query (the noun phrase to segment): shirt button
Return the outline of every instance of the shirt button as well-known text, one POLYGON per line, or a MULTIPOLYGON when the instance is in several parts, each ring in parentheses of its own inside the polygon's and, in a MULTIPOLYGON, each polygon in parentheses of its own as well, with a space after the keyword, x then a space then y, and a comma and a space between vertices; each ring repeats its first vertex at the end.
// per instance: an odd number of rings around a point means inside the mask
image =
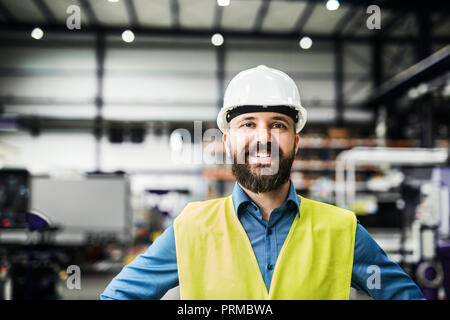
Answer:
POLYGON ((272 234, 272 230, 270 228, 267 230, 267 234, 270 235, 272 234))
POLYGON ((273 265, 272 264, 268 264, 267 267, 268 270, 272 270, 273 269, 273 265))

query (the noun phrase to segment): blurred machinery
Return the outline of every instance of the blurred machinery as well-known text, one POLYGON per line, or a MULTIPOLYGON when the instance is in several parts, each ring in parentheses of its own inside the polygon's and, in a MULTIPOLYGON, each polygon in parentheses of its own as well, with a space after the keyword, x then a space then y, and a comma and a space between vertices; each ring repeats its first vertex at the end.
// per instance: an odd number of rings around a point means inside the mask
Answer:
POLYGON ((28 171, 23 169, 0 169, 0 228, 23 228, 26 224, 25 217, 29 204, 30 175, 28 171))
POLYGON ((31 180, 31 193, 30 208, 44 213, 53 221, 62 227, 55 240, 58 244, 67 245, 86 245, 96 243, 114 243, 125 244, 131 242, 132 234, 132 216, 130 202, 130 189, 127 175, 120 173, 104 174, 95 173, 86 175, 40 176, 33 176, 31 180))
POLYGON ((422 287, 426 296, 430 299, 437 299, 443 296, 439 291, 440 287, 444 289, 445 297, 450 300, 450 235, 449 231, 450 217, 449 211, 450 185, 450 167, 434 167, 431 173, 431 180, 421 185, 418 189, 420 190, 419 197, 420 201, 416 209, 416 216, 412 223, 413 237, 417 243, 418 249, 415 256, 418 261, 418 265, 416 271, 416 278, 418 282, 422 287))
POLYGON ((136 228, 132 247, 128 248, 123 263, 128 264, 138 255, 146 251, 149 245, 154 242, 157 237, 161 235, 164 230, 172 224, 175 217, 180 214, 182 210, 191 198, 190 190, 184 189, 149 189, 145 188, 138 193, 134 195, 133 207, 134 215, 134 227, 136 228))
MULTIPOLYGON (((66 268, 73 264, 81 266, 84 272, 89 271, 85 261, 92 265, 96 262, 105 270, 105 261, 99 261, 99 257, 104 259, 108 252, 121 256, 123 252, 114 248, 130 244, 132 236, 132 217, 129 202, 129 184, 127 176, 121 173, 115 174, 88 174, 76 179, 72 177, 32 176, 25 170, 13 169, 1 169, 0 174, 0 299, 61 299, 63 281, 67 278, 66 268)), ((121 257, 115 258, 122 268, 121 257)))
MULTIPOLYGON (((356 148, 341 153, 336 164, 337 168, 336 183, 336 195, 337 205, 353 210, 358 214, 371 214, 378 227, 387 227, 380 220, 381 215, 394 215, 395 211, 400 213, 397 225, 400 229, 400 237, 395 246, 387 250, 387 254, 397 254, 397 262, 412 276, 422 289, 427 299, 450 299, 450 222, 449 205, 450 167, 444 167, 448 157, 447 149, 402 149, 380 148, 356 148), (366 182, 364 192, 358 191, 355 182, 355 170, 357 165, 376 165, 383 168, 385 175, 366 182), (390 202, 395 203, 395 210, 388 210, 387 207, 380 208, 380 202, 386 199, 386 192, 391 194, 390 202)), ((357 217, 364 226, 364 215, 357 217)), ((378 241, 376 232, 373 237, 378 241)))
POLYGON ((153 242, 157 236, 173 223, 173 219, 179 214, 180 214, 184 207, 188 202, 190 192, 186 189, 146 189, 144 193, 143 204, 148 210, 149 214, 148 215, 147 224, 149 235, 149 239, 153 242))
POLYGON ((0 299, 59 299, 58 287, 60 283, 59 272, 61 268, 61 253, 54 249, 54 235, 59 229, 51 224, 50 219, 41 213, 29 210, 30 176, 26 170, 16 169, 1 169, 0 174, 1 185, 0 196, 0 215, 1 219, 0 232, 4 233, 8 230, 14 230, 25 235, 26 241, 22 244, 3 242, 0 235, 0 299))

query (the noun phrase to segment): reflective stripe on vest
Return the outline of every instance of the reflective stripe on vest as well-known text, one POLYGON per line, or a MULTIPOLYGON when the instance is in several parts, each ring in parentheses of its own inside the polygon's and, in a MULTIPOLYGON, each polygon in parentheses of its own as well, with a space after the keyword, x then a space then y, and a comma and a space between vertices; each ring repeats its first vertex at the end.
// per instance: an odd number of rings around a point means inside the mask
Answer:
POLYGON ((300 216, 296 215, 276 262, 269 292, 266 287, 249 239, 235 212, 231 196, 228 197, 189 203, 174 222, 175 240, 181 299, 241 299, 245 300, 282 299, 349 299, 353 260, 356 225, 356 217, 352 212, 341 208, 301 197, 300 208, 300 216))

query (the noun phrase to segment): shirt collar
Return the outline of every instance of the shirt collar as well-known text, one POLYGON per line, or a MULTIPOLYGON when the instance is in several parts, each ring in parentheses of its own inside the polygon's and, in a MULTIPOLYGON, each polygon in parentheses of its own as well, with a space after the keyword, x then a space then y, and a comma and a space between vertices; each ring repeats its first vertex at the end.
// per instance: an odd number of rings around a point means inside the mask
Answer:
MULTIPOLYGON (((248 204, 250 203, 257 207, 257 206, 248 196, 238 183, 236 181, 232 194, 232 198, 236 214, 239 215, 241 210, 248 204)), ((295 209, 299 216, 300 216, 299 208, 301 199, 296 192, 295 187, 290 179, 290 187, 288 195, 283 205, 287 205, 291 203, 295 206, 295 209)))

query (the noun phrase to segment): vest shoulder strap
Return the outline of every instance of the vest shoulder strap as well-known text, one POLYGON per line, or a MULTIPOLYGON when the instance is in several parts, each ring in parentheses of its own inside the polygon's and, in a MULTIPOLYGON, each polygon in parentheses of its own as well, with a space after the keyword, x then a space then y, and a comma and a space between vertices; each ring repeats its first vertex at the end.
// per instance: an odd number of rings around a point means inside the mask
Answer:
POLYGON ((222 197, 220 198, 211 199, 203 201, 195 201, 188 203, 179 215, 175 219, 174 223, 189 223, 189 220, 193 222, 199 219, 207 218, 204 215, 212 215, 225 205, 225 200, 226 202, 227 197, 222 197))
POLYGON ((306 198, 299 196, 301 197, 300 216, 302 213, 302 209, 312 213, 312 214, 321 216, 321 218, 329 218, 333 221, 340 220, 338 221, 346 220, 349 222, 355 222, 356 218, 354 212, 350 211, 350 210, 333 205, 306 198))

